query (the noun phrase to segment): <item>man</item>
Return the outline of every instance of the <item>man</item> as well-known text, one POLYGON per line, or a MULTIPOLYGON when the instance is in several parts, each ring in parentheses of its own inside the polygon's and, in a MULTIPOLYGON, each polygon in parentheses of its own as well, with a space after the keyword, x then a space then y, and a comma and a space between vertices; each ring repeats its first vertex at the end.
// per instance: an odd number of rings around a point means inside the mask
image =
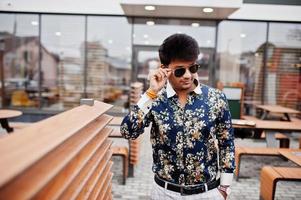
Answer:
POLYGON ((227 101, 225 95, 218 90, 199 83, 197 79, 197 71, 199 66, 196 62, 199 54, 199 48, 197 42, 190 36, 183 34, 174 34, 167 38, 159 48, 159 56, 162 64, 160 69, 151 74, 150 79, 150 87, 142 96, 138 103, 124 119, 121 126, 121 132, 124 137, 128 139, 134 139, 144 132, 144 128, 152 124, 150 137, 153 150, 153 159, 154 185, 151 197, 153 199, 225 199, 229 193, 229 187, 232 181, 235 166, 234 155, 234 141, 230 114, 227 101))

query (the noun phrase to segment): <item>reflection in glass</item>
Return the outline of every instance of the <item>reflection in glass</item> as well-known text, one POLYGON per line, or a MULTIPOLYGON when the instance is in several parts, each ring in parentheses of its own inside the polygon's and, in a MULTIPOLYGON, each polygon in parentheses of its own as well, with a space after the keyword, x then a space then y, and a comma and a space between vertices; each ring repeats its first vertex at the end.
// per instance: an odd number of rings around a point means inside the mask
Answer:
POLYGON ((79 105, 80 98, 84 97, 84 57, 85 59, 84 45, 85 21, 83 16, 68 16, 46 15, 42 15, 42 26, 41 41, 42 45, 41 49, 42 53, 41 68, 41 87, 42 105, 44 109, 59 110, 68 109, 79 105))
POLYGON ((39 107, 40 102, 37 94, 32 92, 33 87, 38 92, 39 72, 39 41, 38 32, 39 28, 38 19, 38 15, 24 14, 0 14, 0 38, 1 48, 0 52, 1 72, 1 96, 2 106, 25 107, 39 107))
POLYGON ((266 104, 276 104, 288 107, 295 109, 301 110, 301 24, 270 23, 269 35, 267 67, 266 72, 267 79, 266 84, 266 104))
POLYGON ((123 17, 88 17, 87 61, 87 87, 86 91, 89 98, 92 98, 109 103, 115 106, 109 111, 118 113, 127 112, 125 109, 128 103, 129 88, 131 77, 131 26, 128 20, 131 20, 123 17))
POLYGON ((232 85, 238 82, 244 84, 244 102, 249 106, 260 102, 262 98, 263 78, 263 63, 267 24, 258 22, 246 22, 224 21, 219 24, 218 43, 217 51, 218 53, 218 84, 227 85, 232 85))

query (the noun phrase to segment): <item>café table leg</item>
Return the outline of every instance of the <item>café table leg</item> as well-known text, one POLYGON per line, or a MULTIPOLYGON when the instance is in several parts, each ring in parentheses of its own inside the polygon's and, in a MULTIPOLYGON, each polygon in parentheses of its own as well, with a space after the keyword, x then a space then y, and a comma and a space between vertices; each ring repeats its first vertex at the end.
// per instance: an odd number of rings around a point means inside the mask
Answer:
POLYGON ((267 131, 265 132, 266 136, 267 147, 277 148, 278 146, 278 142, 275 138, 275 136, 276 132, 271 131, 267 131))
POLYGON ((10 127, 8 123, 8 120, 6 119, 0 119, 0 121, 2 128, 6 129, 7 133, 13 132, 13 128, 10 127))
POLYGON ((287 120, 287 121, 291 121, 288 113, 284 113, 284 115, 287 120))
POLYGON ((264 110, 262 115, 261 115, 260 119, 264 120, 265 118, 266 120, 269 113, 269 111, 264 110))

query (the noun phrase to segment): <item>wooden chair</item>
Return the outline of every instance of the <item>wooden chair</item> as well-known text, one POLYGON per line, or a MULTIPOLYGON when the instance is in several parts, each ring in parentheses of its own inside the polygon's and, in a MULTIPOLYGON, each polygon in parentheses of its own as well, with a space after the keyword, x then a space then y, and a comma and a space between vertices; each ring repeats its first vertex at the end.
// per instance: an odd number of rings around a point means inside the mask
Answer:
POLYGON ((260 199, 263 200, 274 200, 275 196, 276 186, 277 182, 281 180, 284 181, 301 181, 301 168, 278 167, 267 166, 264 166, 261 171, 260 180, 260 199))
POLYGON ((121 156, 123 161, 123 183, 125 186, 126 182, 126 178, 128 177, 129 159, 129 152, 128 147, 122 146, 115 146, 117 147, 112 147, 113 156, 121 156))

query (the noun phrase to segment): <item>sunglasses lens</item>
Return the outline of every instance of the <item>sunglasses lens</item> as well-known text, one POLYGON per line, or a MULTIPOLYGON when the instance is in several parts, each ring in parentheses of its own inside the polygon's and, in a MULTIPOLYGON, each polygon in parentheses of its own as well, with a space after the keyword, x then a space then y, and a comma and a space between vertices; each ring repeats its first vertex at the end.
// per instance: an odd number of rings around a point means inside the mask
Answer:
POLYGON ((186 71, 186 69, 184 68, 179 68, 174 71, 174 75, 177 77, 180 77, 184 75, 186 71))
MULTIPOLYGON (((184 75, 186 71, 186 68, 179 68, 174 71, 174 75, 177 77, 180 77, 184 75)), ((191 65, 189 68, 189 71, 192 73, 196 73, 198 71, 199 65, 197 64, 193 64, 195 65, 191 65)))
POLYGON ((189 67, 189 71, 192 73, 196 73, 198 71, 199 65, 195 64, 196 65, 191 65, 193 66, 189 67))

